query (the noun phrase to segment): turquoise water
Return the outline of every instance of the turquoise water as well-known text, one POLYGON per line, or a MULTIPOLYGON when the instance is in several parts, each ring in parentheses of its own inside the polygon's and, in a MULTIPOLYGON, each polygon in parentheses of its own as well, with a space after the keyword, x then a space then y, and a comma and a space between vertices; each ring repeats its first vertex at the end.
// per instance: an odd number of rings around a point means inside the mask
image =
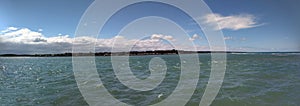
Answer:
MULTIPOLYGON (((221 89, 215 100, 213 101, 212 106, 295 106, 300 105, 300 54, 228 54, 227 67, 225 78, 221 89)), ((72 68, 72 57, 0 57, 0 104, 3 105, 87 105, 84 99, 81 95, 77 87, 72 68)), ((150 75, 148 68, 149 61, 154 57, 160 57, 166 61, 168 70, 166 74, 166 78, 159 87, 147 92, 141 92, 132 90, 118 82, 113 75, 113 70, 110 61, 110 57, 96 57, 96 63, 98 72, 105 83, 104 85, 114 97, 123 102, 134 105, 145 105, 154 104, 163 100, 169 96, 177 85, 180 72, 180 60, 178 56, 174 55, 164 55, 160 56, 136 56, 130 57, 130 65, 133 73, 137 78, 144 79, 150 75), (162 91, 164 95, 160 98, 157 97, 162 91)), ((199 57, 201 68, 199 82, 196 91, 187 105, 198 105, 204 92, 205 86, 209 78, 211 61, 209 54, 200 54, 199 57)))

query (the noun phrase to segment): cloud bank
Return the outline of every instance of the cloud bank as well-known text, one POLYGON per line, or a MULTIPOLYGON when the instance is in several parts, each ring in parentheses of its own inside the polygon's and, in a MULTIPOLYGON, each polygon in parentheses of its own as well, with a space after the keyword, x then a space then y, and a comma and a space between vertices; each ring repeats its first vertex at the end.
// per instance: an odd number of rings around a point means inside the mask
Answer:
POLYGON ((220 30, 224 29, 237 30, 251 28, 256 27, 261 25, 263 24, 258 24, 257 20, 256 22, 256 17, 252 15, 248 14, 243 14, 227 16, 223 16, 220 14, 208 14, 202 18, 205 23, 210 24, 217 24, 219 25, 215 27, 215 30, 220 30))
MULTIPOLYGON (((56 36, 52 37, 47 37, 40 32, 40 28, 38 31, 34 31, 27 28, 20 28, 10 27, 0 33, 0 43, 1 47, 0 50, 0 54, 26 54, 49 53, 57 53, 72 52, 72 45, 77 46, 80 48, 85 48, 95 44, 95 49, 97 52, 102 51, 111 51, 112 46, 114 49, 122 51, 123 48, 134 45, 132 49, 137 51, 142 50, 164 50, 175 49, 170 45, 163 40, 172 41, 176 41, 176 39, 169 35, 153 34, 150 38, 146 39, 127 39, 123 36, 116 36, 112 38, 108 39, 100 39, 88 37, 76 37, 76 39, 72 38, 68 35, 64 35, 60 34, 56 36)), ((83 52, 91 52, 89 51, 80 51, 83 52)))
MULTIPOLYGON (((114 51, 129 51, 125 48, 130 48, 130 50, 135 51, 158 50, 168 50, 172 49, 185 50, 190 50, 209 51, 210 47, 206 44, 187 45, 187 44, 182 42, 183 40, 179 38, 177 40, 174 36, 170 35, 157 34, 153 34, 147 38, 143 39, 129 39, 123 36, 115 36, 111 38, 105 39, 96 38, 88 37, 79 37, 73 38, 68 35, 59 34, 55 36, 48 37, 43 34, 40 29, 36 31, 26 28, 20 28, 10 27, 0 32, 0 54, 34 54, 55 53, 59 53, 72 52, 72 47, 77 45, 77 48, 90 48, 91 46, 95 46, 95 51, 98 52, 112 51, 112 48, 114 48, 114 51), (177 43, 176 47, 172 46, 172 43, 177 43)), ((202 39, 199 34, 195 34, 185 40, 189 42, 194 42, 198 40, 202 39)), ((253 48, 248 49, 246 48, 233 48, 228 46, 226 50, 235 51, 246 51, 248 50, 253 51, 253 48)), ((233 37, 228 36, 223 38, 225 40, 234 40, 233 37)), ((78 50, 81 52, 93 52, 91 51, 82 51, 78 50)), ((242 38, 241 40, 246 40, 246 38, 242 38)))

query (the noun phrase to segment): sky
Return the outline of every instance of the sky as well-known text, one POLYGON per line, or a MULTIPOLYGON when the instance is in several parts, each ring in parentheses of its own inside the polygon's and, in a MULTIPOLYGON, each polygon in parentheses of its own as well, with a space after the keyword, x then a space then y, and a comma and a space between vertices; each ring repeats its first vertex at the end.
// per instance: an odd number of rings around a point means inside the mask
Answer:
POLYGON ((158 49, 162 50, 176 48, 174 49, 189 50, 192 46, 199 50, 210 50, 206 36, 197 25, 193 19, 198 19, 207 24, 212 24, 216 23, 220 26, 213 30, 222 30, 228 51, 246 51, 259 52, 264 51, 268 52, 287 51, 300 51, 299 40, 300 14, 297 10, 300 10, 300 1, 296 0, 228 0, 224 1, 216 0, 204 0, 213 13, 204 15, 200 17, 191 17, 179 9, 171 6, 160 3, 142 3, 126 7, 114 14, 101 31, 98 38, 80 37, 75 38, 81 41, 77 44, 73 44, 73 40, 78 23, 86 10, 93 2, 93 0, 0 0, 0 54, 24 54, 47 53, 58 53, 71 52, 73 45, 79 46, 83 48, 87 46, 86 43, 96 41, 96 51, 111 51, 112 47, 119 49, 134 45, 131 50, 154 50, 158 49), (186 34, 189 38, 183 37, 186 34))

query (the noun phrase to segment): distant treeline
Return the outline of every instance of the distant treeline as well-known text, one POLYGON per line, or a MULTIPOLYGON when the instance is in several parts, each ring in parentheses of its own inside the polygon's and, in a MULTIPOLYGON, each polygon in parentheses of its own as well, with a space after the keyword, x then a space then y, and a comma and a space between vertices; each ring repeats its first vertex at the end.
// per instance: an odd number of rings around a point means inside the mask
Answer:
POLYGON ((125 56, 127 55, 132 56, 149 55, 170 55, 183 54, 200 53, 300 53, 300 52, 244 52, 226 51, 188 51, 178 50, 172 49, 174 50, 163 50, 145 51, 139 51, 121 52, 106 52, 88 53, 70 53, 52 54, 4 54, 0 55, 0 57, 62 57, 79 56, 125 56))

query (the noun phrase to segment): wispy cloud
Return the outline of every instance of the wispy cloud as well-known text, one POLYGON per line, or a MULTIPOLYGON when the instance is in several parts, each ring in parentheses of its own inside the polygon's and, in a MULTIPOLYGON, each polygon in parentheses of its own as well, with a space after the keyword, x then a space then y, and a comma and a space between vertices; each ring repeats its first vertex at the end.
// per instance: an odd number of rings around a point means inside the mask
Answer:
POLYGON ((19 28, 12 27, 8 27, 8 28, 0 32, 5 33, 11 31, 17 30, 19 28))
POLYGON ((38 29, 39 32, 42 32, 44 30, 42 29, 38 29))
POLYGON ((226 36, 225 35, 224 40, 233 40, 233 37, 231 36, 226 36))
POLYGON ((249 14, 243 14, 227 16, 223 16, 220 14, 209 14, 201 18, 205 23, 210 24, 214 24, 219 25, 215 27, 215 30, 220 30, 224 29, 237 30, 251 28, 263 25, 264 24, 260 24, 255 20, 258 19, 254 16, 249 14))
POLYGON ((197 39, 201 39, 201 38, 198 34, 194 34, 191 38, 188 39, 191 41, 193 41, 197 39))

